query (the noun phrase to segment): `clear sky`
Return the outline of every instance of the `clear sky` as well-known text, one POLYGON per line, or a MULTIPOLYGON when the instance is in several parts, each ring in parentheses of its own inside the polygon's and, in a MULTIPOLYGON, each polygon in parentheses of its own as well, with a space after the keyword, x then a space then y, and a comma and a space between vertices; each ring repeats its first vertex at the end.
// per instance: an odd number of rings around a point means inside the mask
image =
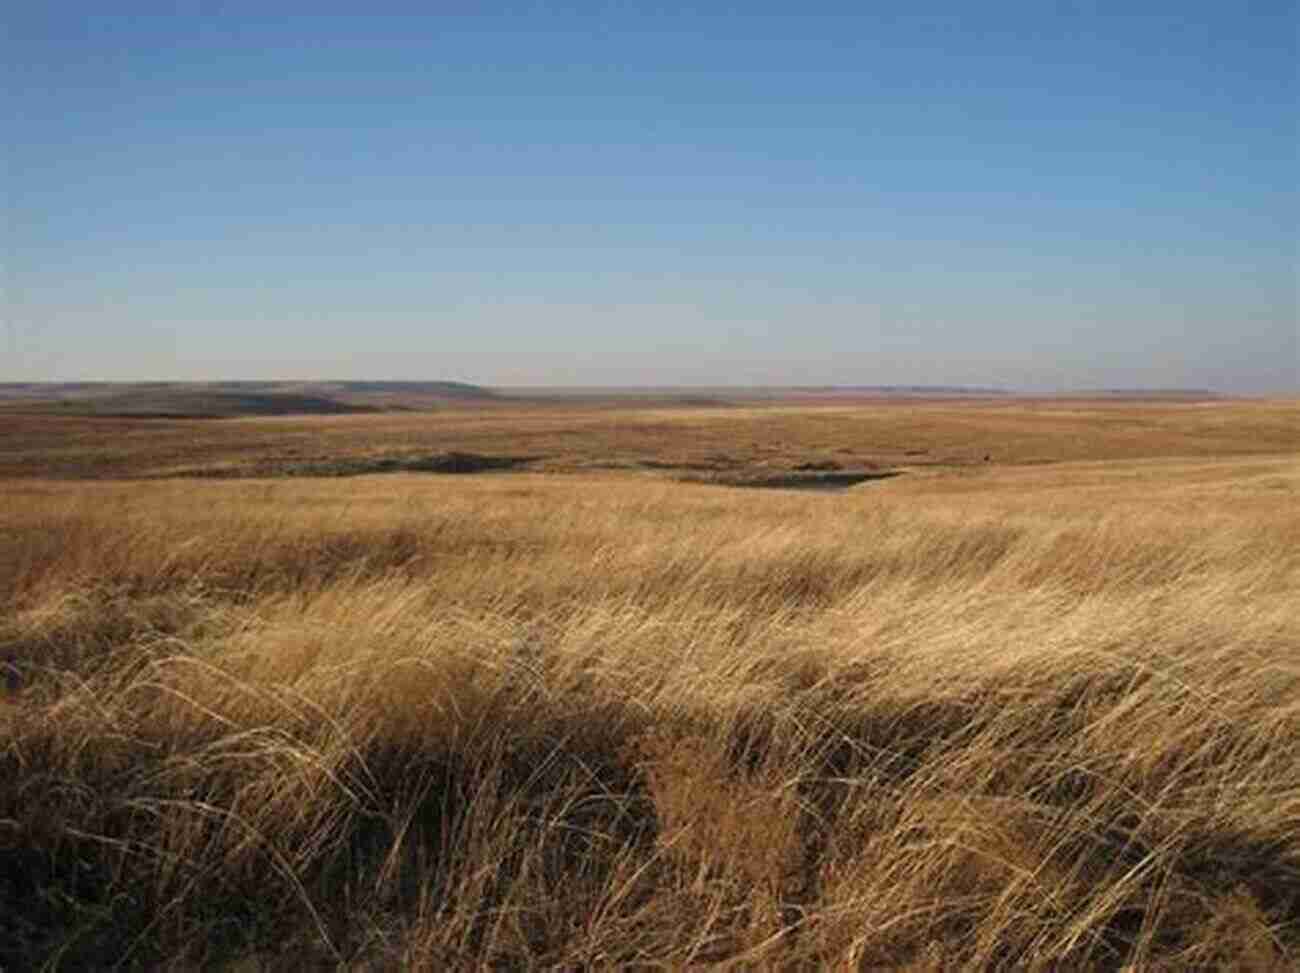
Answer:
POLYGON ((8 5, 1 19, 5 80, 5 329, 0 381, 175 378, 448 378, 488 384, 995 384, 1019 388, 1201 386, 1232 392, 1297 390, 1297 6, 1294 2, 900 3, 425 3, 57 2, 8 5))

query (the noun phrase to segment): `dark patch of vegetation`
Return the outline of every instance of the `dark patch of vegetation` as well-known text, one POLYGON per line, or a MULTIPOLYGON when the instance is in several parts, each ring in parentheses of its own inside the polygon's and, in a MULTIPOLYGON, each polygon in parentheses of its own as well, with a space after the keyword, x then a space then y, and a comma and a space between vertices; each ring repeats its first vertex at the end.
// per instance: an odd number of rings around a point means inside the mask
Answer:
POLYGON ((168 474, 167 478, 186 478, 190 477, 224 479, 275 477, 343 477, 385 473, 416 472, 443 474, 469 474, 512 470, 536 461, 538 456, 497 456, 466 452, 453 451, 444 453, 405 455, 359 456, 297 461, 280 461, 237 467, 202 468, 168 474))
POLYGON ((375 407, 351 404, 320 396, 283 393, 164 393, 158 394, 131 394, 75 403, 65 402, 65 407, 92 414, 142 418, 201 418, 216 419, 243 416, 337 415, 381 411, 375 407))
POLYGON ((820 464, 806 464, 792 471, 752 471, 736 473, 721 473, 709 475, 690 475, 681 477, 683 482, 702 483, 739 488, 823 491, 843 490, 865 482, 886 479, 901 475, 899 471, 859 471, 827 470, 820 464))

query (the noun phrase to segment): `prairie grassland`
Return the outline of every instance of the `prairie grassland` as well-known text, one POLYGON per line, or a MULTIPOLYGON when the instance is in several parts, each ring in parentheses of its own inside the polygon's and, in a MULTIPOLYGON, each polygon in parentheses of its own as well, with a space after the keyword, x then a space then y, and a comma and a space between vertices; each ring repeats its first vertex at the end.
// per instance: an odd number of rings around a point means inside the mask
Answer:
POLYGON ((1300 459, 1295 453, 1228 458, 1118 460, 916 473, 830 495, 730 489, 614 473, 149 482, 8 480, 0 515, 0 662, 0 967, 170 966, 237 969, 687 966, 865 969, 1294 969, 1300 958, 1300 459))
POLYGON ((809 405, 782 401, 699 408, 680 405, 644 407, 615 400, 574 405, 563 400, 450 407, 434 412, 339 416, 276 417, 207 421, 15 414, 0 412, 0 477, 83 478, 229 474, 280 474, 297 466, 453 451, 530 457, 536 470, 572 472, 598 469, 722 471, 834 462, 844 466, 942 468, 992 461, 995 465, 1121 459, 1220 457, 1295 452, 1300 434, 1300 400, 1235 400, 1190 402, 1094 400, 1027 400, 951 401, 884 399, 809 405))

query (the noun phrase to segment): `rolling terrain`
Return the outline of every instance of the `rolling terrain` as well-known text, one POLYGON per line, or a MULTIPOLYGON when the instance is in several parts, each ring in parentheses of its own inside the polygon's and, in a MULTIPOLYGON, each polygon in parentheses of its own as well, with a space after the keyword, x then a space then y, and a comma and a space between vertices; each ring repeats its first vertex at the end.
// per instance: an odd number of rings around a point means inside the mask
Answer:
POLYGON ((821 468, 828 470, 943 469, 1088 460, 1234 456, 1295 451, 1300 439, 1300 408, 1294 400, 1187 401, 1043 399, 961 400, 894 398, 826 402, 736 401, 722 405, 612 398, 575 403, 558 397, 517 400, 476 399, 423 412, 389 411, 350 415, 259 416, 200 423, 186 419, 0 410, 0 477, 77 478, 233 475, 260 476, 290 473, 305 464, 351 464, 360 470, 373 461, 408 462, 455 452, 494 457, 528 457, 532 470, 577 473, 600 469, 659 475, 710 474, 735 477, 821 468))
POLYGON ((481 387, 457 382, 344 381, 332 382, 279 382, 233 381, 226 382, 46 383, 0 383, 0 411, 92 416, 152 418, 232 418, 244 416, 333 415, 408 409, 430 409, 448 402, 462 403, 495 399, 495 393, 481 387))
POLYGON ((1300 409, 1296 401, 921 400, 706 405, 490 401, 409 412, 209 420, 0 413, 0 968, 553 968, 1285 970, 1300 964, 1300 409), (838 490, 790 490, 822 479, 838 490))

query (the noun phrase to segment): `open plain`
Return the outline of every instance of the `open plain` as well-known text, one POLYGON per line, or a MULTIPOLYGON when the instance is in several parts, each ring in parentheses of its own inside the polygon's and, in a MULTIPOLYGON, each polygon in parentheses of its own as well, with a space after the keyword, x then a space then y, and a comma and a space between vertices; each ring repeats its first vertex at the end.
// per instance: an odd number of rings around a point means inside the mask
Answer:
POLYGON ((512 401, 508 398, 413 411, 207 419, 64 413, 40 405, 0 414, 0 968, 437 969, 473 967, 814 969, 1294 969, 1300 962, 1300 403, 1293 400, 867 399, 824 401, 512 401))

